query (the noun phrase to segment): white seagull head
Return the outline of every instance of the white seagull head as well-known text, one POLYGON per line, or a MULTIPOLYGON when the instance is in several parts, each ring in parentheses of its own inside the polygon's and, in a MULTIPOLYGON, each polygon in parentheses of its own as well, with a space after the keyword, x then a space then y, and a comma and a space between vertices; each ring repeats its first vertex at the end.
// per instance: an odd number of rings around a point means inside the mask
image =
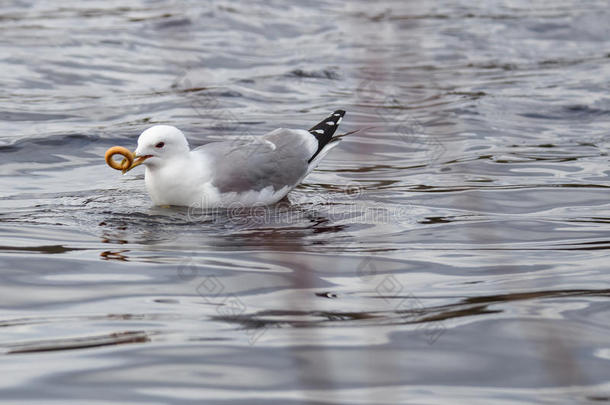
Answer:
POLYGON ((190 148, 185 136, 180 130, 172 126, 164 125, 156 125, 146 130, 139 136, 135 153, 136 158, 142 163, 148 166, 155 166, 174 157, 182 155, 189 152, 190 148))

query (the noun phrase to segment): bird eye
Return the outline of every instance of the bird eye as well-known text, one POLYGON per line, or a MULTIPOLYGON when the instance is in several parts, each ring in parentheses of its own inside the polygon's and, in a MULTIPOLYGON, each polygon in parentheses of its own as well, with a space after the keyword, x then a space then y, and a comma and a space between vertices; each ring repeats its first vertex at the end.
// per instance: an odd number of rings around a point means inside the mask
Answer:
POLYGON ((165 144, 163 143, 165 142, 160 142, 156 144, 155 147, 158 148, 163 148, 165 144))

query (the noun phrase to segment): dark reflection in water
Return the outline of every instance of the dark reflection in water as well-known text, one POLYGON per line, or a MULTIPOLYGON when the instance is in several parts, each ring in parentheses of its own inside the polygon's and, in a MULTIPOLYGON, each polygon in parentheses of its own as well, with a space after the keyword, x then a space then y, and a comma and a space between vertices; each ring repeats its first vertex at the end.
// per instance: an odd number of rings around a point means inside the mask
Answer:
POLYGON ((609 54, 608 5, 605 1, 499 2, 317 2, 132 2, 52 3, 9 1, 0 14, 0 68, 2 72, 0 154, 0 403, 311 403, 320 404, 473 403, 581 403, 610 401, 608 329, 608 260, 610 207, 608 203, 609 54), (181 127, 194 147, 215 140, 255 136, 278 127, 308 128, 322 115, 340 107, 348 111, 341 130, 353 131, 298 188, 277 206, 248 210, 205 211, 151 207, 140 170, 121 176, 104 165, 102 155, 111 144, 134 148, 138 134, 150 125, 164 123, 181 127))

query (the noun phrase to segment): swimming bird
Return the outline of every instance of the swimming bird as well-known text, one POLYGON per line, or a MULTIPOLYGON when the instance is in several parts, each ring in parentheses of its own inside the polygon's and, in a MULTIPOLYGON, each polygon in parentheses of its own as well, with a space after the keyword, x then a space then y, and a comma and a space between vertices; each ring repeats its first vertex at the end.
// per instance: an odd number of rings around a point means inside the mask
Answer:
POLYGON ((167 125, 157 125, 147 129, 139 136, 133 164, 125 172, 141 164, 145 165, 145 184, 153 203, 160 206, 169 205, 194 207, 204 209, 211 208, 248 207, 273 204, 281 200, 311 172, 331 149, 337 145, 340 136, 332 137, 346 112, 342 110, 337 110, 309 130, 279 128, 259 137, 209 143, 191 150, 184 134, 177 128, 167 125))

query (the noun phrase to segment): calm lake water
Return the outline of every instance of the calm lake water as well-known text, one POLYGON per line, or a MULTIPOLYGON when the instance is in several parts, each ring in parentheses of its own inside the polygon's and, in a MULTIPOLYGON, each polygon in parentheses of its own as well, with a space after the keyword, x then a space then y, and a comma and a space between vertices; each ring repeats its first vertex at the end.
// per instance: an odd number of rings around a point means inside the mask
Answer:
POLYGON ((0 402, 26 404, 316 404, 595 403, 610 401, 610 165, 610 8, 607 1, 375 1, 74 1, 45 2, 6 0, 0 14, 0 402), (308 128, 338 107, 348 111, 340 130, 353 131, 282 204, 271 208, 209 212, 152 206, 145 190, 141 167, 124 176, 104 165, 103 154, 112 144, 134 148, 139 132, 156 123, 181 127, 194 147, 215 140, 257 136, 278 127, 308 128))

